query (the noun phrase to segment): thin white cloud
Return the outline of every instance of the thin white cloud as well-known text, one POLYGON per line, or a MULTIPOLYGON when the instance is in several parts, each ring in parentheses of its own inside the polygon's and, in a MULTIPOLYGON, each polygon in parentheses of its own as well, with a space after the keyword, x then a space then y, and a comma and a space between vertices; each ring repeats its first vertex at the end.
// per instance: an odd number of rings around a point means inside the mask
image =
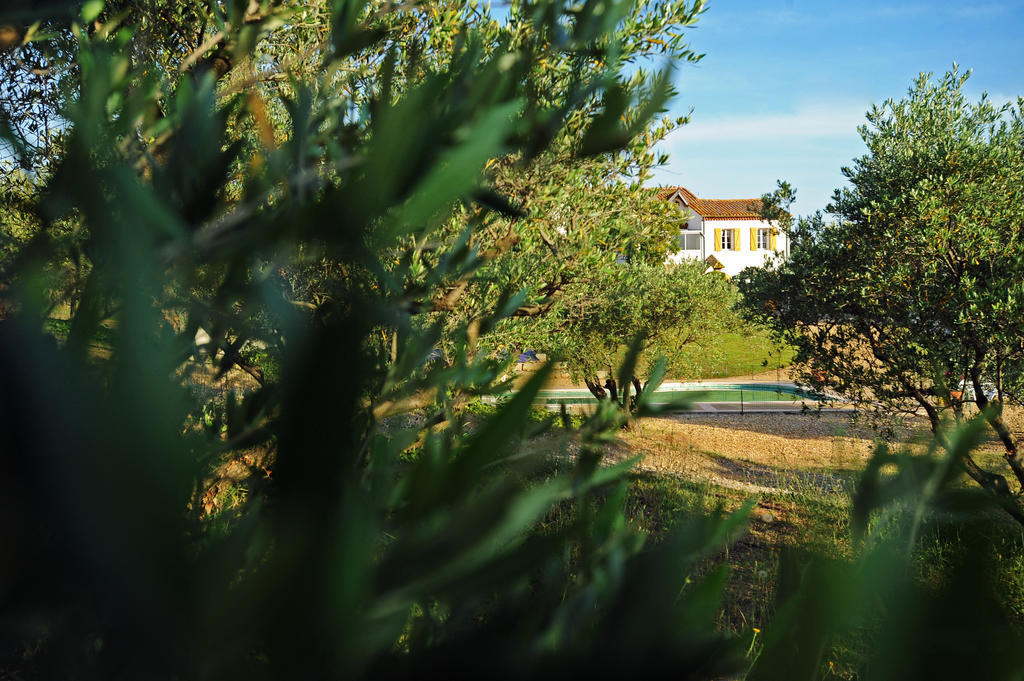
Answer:
POLYGON ((973 4, 961 5, 953 10, 953 15, 963 18, 983 18, 999 16, 1005 13, 1008 9, 1007 5, 1000 3, 983 3, 979 4, 973 4))
POLYGON ((713 119, 704 119, 696 112, 691 123, 674 131, 667 140, 670 145, 676 142, 694 143, 703 142, 795 139, 846 138, 857 135, 856 128, 864 122, 864 115, 869 106, 860 102, 847 104, 809 105, 790 112, 764 113, 742 116, 732 116, 713 119))
MULTIPOLYGON (((813 26, 842 25, 867 21, 912 19, 933 14, 937 11, 933 3, 912 2, 903 4, 888 3, 880 6, 864 7, 860 5, 848 7, 839 6, 828 8, 814 6, 798 9, 774 5, 753 11, 747 8, 717 14, 718 4, 714 3, 701 21, 700 26, 712 25, 717 28, 727 24, 747 26, 813 26)), ((993 2, 952 11, 956 16, 986 16, 1005 11, 1005 6, 993 2)))
POLYGON ((870 22, 904 22, 939 16, 950 17, 961 20, 979 20, 995 18, 1006 14, 1018 6, 996 1, 972 4, 923 2, 889 3, 872 6, 855 5, 826 8, 814 6, 797 9, 775 5, 755 10, 747 8, 718 13, 718 3, 714 3, 700 22, 700 26, 719 29, 729 26, 743 31, 753 27, 781 27, 800 26, 807 27, 840 26, 870 22))
POLYGON ((897 5, 887 5, 870 10, 872 15, 885 18, 900 18, 920 16, 935 11, 935 8, 922 3, 913 3, 915 4, 897 5))
POLYGON ((773 8, 760 10, 756 14, 756 21, 760 24, 803 25, 807 24, 815 19, 814 15, 790 9, 773 8))

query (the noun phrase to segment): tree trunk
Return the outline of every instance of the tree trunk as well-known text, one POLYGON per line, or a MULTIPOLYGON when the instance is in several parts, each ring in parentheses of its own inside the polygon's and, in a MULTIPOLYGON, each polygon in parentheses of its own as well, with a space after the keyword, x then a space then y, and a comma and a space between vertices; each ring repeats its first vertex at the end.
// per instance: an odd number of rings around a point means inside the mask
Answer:
POLYGON ((598 383, 596 378, 592 380, 585 378, 585 384, 595 398, 600 401, 608 398, 607 391, 598 383))
POLYGON ((1004 403, 1002 372, 1003 357, 998 357, 996 361, 996 386, 998 399, 1001 405, 1004 403))
MULTIPOLYGON (((965 472, 970 477, 983 489, 996 498, 1001 507, 1020 524, 1024 526, 1024 511, 1017 497, 1011 493, 1006 478, 999 474, 986 471, 977 464, 968 452, 963 458, 962 465, 965 472)), ((950 446, 942 431, 942 426, 938 410, 929 401, 919 388, 905 381, 904 385, 921 407, 925 409, 933 434, 945 448, 950 446)))
POLYGON ((609 391, 610 399, 618 405, 622 406, 619 401, 617 385, 615 379, 609 378, 605 380, 604 388, 609 391))
POLYGON ((941 422, 938 411, 923 392, 919 388, 908 381, 902 380, 903 385, 911 395, 925 411, 933 434, 938 437, 942 435, 941 426, 941 422))
POLYGON ((974 399, 975 403, 984 415, 986 420, 996 433, 1005 448, 1005 459, 1016 477, 1021 490, 1024 490, 1024 465, 1012 434, 1002 418, 1002 405, 991 409, 992 404, 984 393, 981 381, 981 371, 983 367, 985 358, 985 352, 983 346, 975 345, 975 359, 970 370, 970 377, 974 392, 974 399))
POLYGON ((225 350, 228 361, 232 364, 242 370, 256 380, 261 386, 265 386, 265 377, 262 369, 246 360, 237 349, 229 348, 225 350))
POLYGON ((640 400, 640 393, 643 392, 643 383, 640 382, 640 379, 635 376, 631 379, 633 383, 633 395, 630 399, 630 413, 637 411, 637 404, 640 400))
POLYGON ((976 483, 996 498, 1002 508, 1020 524, 1024 526, 1024 513, 1017 496, 1011 493, 1007 482, 1004 476, 987 471, 981 468, 968 453, 964 458, 963 465, 966 472, 976 483))

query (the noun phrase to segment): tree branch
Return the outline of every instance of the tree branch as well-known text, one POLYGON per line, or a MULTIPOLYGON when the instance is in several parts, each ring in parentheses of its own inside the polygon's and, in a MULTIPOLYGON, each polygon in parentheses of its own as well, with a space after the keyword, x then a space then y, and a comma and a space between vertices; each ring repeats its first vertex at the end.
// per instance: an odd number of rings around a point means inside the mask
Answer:
POLYGON ((1002 409, 991 409, 991 404, 984 392, 981 380, 981 374, 987 352, 985 346, 975 338, 973 342, 975 353, 974 360, 970 368, 970 377, 974 392, 974 401, 986 420, 996 433, 1005 448, 1005 459, 1017 479, 1020 488, 1024 491, 1024 464, 1021 460, 1014 438, 1001 417, 1002 409))

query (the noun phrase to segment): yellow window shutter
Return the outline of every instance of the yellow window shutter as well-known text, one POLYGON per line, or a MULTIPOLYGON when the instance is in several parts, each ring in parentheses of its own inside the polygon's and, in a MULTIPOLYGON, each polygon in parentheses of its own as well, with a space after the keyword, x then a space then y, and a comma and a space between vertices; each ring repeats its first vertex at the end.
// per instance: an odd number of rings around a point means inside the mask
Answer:
POLYGON ((742 250, 740 248, 740 237, 741 231, 738 227, 733 230, 733 250, 736 251, 742 250))
POLYGON ((750 228, 749 233, 750 231, 750 250, 757 250, 757 228, 750 228))
POLYGON ((770 235, 770 247, 773 251, 777 249, 776 242, 776 235, 775 230, 771 230, 770 235))
POLYGON ((717 251, 721 250, 721 228, 714 228, 714 245, 713 250, 717 251))

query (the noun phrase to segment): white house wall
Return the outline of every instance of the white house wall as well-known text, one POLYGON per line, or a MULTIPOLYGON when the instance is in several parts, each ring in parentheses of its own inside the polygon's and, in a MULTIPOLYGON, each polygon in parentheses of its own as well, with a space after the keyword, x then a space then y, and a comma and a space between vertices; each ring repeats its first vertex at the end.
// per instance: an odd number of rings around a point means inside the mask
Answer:
MULTIPOLYGON (((737 274, 746 267, 764 265, 772 251, 765 249, 751 250, 750 229, 771 228, 768 222, 753 220, 734 220, 716 219, 704 220, 697 216, 692 216, 686 223, 686 229, 681 229, 680 234, 699 232, 703 234, 702 251, 680 250, 668 256, 668 262, 677 263, 687 259, 703 259, 712 254, 724 265, 724 273, 731 277, 737 274), (715 235, 715 229, 724 230, 738 230, 739 242, 739 250, 718 250, 715 235)), ((785 254, 787 250, 786 235, 779 230, 776 237, 776 253, 785 254)))
MULTIPOLYGON (((756 267, 764 265, 767 257, 771 255, 773 251, 766 249, 751 250, 751 229, 766 228, 772 228, 769 223, 757 220, 716 220, 703 221, 706 248, 705 255, 714 255, 724 266, 724 271, 729 277, 734 276, 747 267, 756 267), (717 246, 714 239, 715 230, 738 230, 739 240, 739 250, 716 250, 717 246)), ((776 237, 776 252, 786 253, 785 235, 780 230, 776 237)))
MULTIPOLYGON (((710 245, 705 234, 704 237, 700 242, 701 247, 700 250, 680 250, 674 253, 668 255, 667 261, 674 264, 677 264, 685 260, 702 259, 706 257, 706 252, 710 245)), ((700 216, 690 210, 690 217, 684 224, 680 231, 680 246, 682 246, 682 241, 684 234, 704 234, 703 230, 704 222, 700 216)), ((682 210, 689 210, 685 208, 682 210)))

